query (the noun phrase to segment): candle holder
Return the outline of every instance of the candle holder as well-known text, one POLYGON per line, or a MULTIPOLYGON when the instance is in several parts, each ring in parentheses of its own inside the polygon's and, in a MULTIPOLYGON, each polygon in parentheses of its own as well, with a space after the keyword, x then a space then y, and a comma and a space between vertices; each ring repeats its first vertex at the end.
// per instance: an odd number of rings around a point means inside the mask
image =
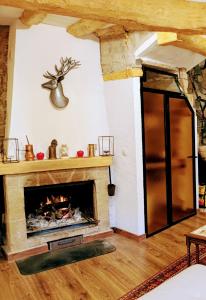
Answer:
POLYGON ((99 136, 98 138, 99 154, 101 156, 113 156, 114 154, 114 136, 99 136))
POLYGON ((8 163, 19 162, 19 148, 18 139, 14 138, 4 138, 0 139, 0 149, 1 159, 3 163, 8 163))

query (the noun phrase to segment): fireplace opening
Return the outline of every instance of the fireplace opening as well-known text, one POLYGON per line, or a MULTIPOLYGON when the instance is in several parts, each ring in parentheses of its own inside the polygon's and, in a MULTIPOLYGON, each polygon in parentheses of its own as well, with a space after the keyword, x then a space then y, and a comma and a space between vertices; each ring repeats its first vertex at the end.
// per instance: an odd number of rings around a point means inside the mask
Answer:
POLYGON ((52 230, 59 230, 63 228, 73 226, 77 227, 82 226, 88 226, 88 224, 97 224, 97 220, 95 219, 94 198, 94 181, 89 181, 75 182, 69 183, 49 185, 34 187, 24 187, 25 214, 26 218, 27 234, 28 237, 38 234, 49 232, 52 230))

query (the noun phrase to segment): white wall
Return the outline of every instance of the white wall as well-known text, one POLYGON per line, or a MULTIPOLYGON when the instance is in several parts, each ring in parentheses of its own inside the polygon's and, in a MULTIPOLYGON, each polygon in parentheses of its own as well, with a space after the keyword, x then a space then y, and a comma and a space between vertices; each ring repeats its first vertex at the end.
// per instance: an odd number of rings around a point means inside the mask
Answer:
MULTIPOLYGON (((16 41, 12 106, 10 133, 10 137, 19 138, 21 150, 26 143, 26 134, 34 147, 35 153, 41 151, 46 152, 52 139, 57 138, 59 145, 66 143, 69 147, 70 156, 74 156, 77 150, 82 149, 86 152, 88 143, 97 143, 98 135, 115 135, 115 150, 114 163, 112 167, 112 178, 117 187, 115 196, 110 198, 110 217, 111 225, 138 234, 144 233, 143 189, 142 169, 141 130, 139 84, 139 79, 122 80, 103 83, 100 64, 99 42, 77 39, 66 33, 65 29, 48 25, 39 25, 25 30, 18 29, 16 33, 16 41), (71 71, 62 82, 65 95, 70 98, 70 103, 64 110, 55 109, 49 99, 49 91, 40 85, 47 80, 42 76, 47 70, 54 73, 54 64, 59 65, 60 58, 68 56, 80 61, 81 65, 78 69, 71 71)), ((24 151, 21 158, 24 159, 24 151)))
POLYGON ((116 184, 116 191, 115 196, 110 197, 110 213, 116 221, 115 224, 112 225, 135 234, 141 234, 145 233, 144 222, 144 206, 143 183, 142 143, 141 120, 140 89, 139 77, 134 79, 120 80, 105 82, 104 86, 105 98, 109 123, 110 134, 115 136, 115 151, 114 162, 112 166, 112 173, 113 183, 116 184))
POLYGON ((16 33, 16 40, 12 110, 11 118, 10 137, 15 137, 19 139, 21 150, 27 142, 25 136, 28 135, 30 141, 34 146, 35 153, 41 151, 46 152, 51 141, 54 137, 58 140, 58 144, 66 143, 69 148, 70 155, 75 156, 77 150, 82 149, 86 152, 88 143, 97 143, 98 135, 108 135, 108 126, 103 94, 103 82, 101 73, 100 60, 99 43, 95 41, 78 39, 68 34, 64 28, 47 25, 38 25, 31 28, 22 30, 18 29, 16 33), (64 93, 70 100, 69 106, 62 110, 58 110, 53 107, 49 99, 49 90, 41 88, 41 84, 47 80, 42 76, 47 70, 54 73, 54 64, 59 65, 60 58, 68 56, 80 61, 81 65, 78 69, 73 70, 69 72, 63 81, 64 93))

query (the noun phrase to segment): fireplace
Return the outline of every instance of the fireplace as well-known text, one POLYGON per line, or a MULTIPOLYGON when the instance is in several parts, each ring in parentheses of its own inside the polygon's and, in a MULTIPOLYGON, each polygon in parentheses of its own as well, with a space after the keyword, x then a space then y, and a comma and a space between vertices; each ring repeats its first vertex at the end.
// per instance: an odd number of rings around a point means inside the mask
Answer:
POLYGON ((33 236, 39 234, 50 232, 51 230, 56 231, 66 228, 87 226, 89 224, 96 224, 98 223, 95 217, 93 193, 94 193, 94 181, 92 180, 86 181, 39 186, 40 187, 25 187, 24 192, 25 212, 27 232, 27 237, 33 236))
POLYGON ((28 253, 38 253, 44 251, 48 251, 48 245, 52 242, 78 236, 82 236, 83 240, 87 240, 112 233, 109 223, 109 218, 108 195, 107 189, 108 181, 108 167, 111 163, 111 157, 95 157, 91 158, 71 158, 67 160, 56 160, 34 161, 21 162, 17 164, 4 164, 0 172, 3 176, 5 212, 3 217, 6 230, 4 241, 3 249, 9 259, 15 259, 19 255, 22 257, 28 253), (39 224, 37 220, 30 220, 43 217, 43 221, 39 224))

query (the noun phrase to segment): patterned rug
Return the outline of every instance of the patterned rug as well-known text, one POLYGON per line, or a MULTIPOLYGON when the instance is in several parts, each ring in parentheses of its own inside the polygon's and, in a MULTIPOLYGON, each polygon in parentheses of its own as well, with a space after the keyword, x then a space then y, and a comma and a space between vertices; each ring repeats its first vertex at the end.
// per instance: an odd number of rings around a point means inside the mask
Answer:
MULTIPOLYGON (((118 300, 135 300, 142 296, 162 283, 166 280, 172 277, 181 271, 187 268, 187 255, 181 257, 166 267, 161 271, 157 273, 152 276, 123 296, 118 300)), ((200 263, 206 265, 206 247, 205 247, 201 249, 200 250, 200 263)), ((191 256, 191 262, 195 264, 195 254, 194 252, 191 256)))

